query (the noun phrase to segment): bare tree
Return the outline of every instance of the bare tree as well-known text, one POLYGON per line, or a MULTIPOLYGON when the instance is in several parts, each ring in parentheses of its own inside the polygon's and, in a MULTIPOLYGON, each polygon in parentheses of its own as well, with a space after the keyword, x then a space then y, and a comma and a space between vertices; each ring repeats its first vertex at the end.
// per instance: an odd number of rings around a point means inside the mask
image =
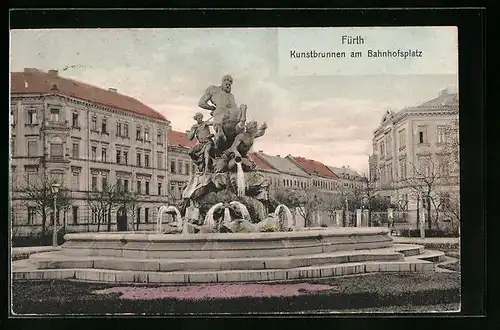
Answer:
MULTIPOLYGON (((54 195, 52 192, 52 186, 56 181, 49 178, 45 175, 44 175, 34 182, 30 182, 27 180, 19 190, 21 194, 21 198, 23 206, 28 207, 34 207, 36 211, 42 218, 42 232, 46 232, 46 223, 47 217, 53 209, 54 195)), ((72 198, 70 190, 63 185, 58 189, 57 197, 56 210, 57 214, 54 214, 54 220, 57 224, 60 221, 58 216, 61 210, 66 210, 72 205, 72 198)))
MULTIPOLYGON (((125 190, 121 190, 117 196, 117 206, 124 209, 133 220, 135 218, 136 210, 141 206, 140 196, 138 193, 125 190)), ((139 223, 137 220, 136 225, 136 230, 139 230, 139 223)), ((132 221, 132 225, 135 223, 132 221)))
POLYGON ((368 211, 368 226, 372 226, 372 212, 375 207, 379 204, 378 193, 380 188, 375 181, 371 180, 364 174, 361 178, 362 184, 360 188, 362 198, 364 198, 366 202, 365 205, 368 211))
POLYGON ((91 190, 86 193, 86 200, 88 205, 97 221, 97 230, 100 231, 101 224, 103 224, 107 216, 107 231, 111 231, 111 215, 113 210, 119 205, 120 201, 120 196, 121 192, 119 187, 115 185, 104 185, 101 190, 91 190))
POLYGON ((404 180, 405 184, 411 189, 413 196, 417 198, 417 206, 420 199, 423 205, 426 209, 427 219, 423 219, 431 230, 432 226, 431 213, 433 205, 437 215, 439 211, 440 198, 439 187, 448 176, 445 171, 445 167, 448 166, 445 159, 437 160, 434 155, 429 154, 421 157, 418 164, 416 165, 411 162, 409 162, 411 169, 410 176, 404 180))

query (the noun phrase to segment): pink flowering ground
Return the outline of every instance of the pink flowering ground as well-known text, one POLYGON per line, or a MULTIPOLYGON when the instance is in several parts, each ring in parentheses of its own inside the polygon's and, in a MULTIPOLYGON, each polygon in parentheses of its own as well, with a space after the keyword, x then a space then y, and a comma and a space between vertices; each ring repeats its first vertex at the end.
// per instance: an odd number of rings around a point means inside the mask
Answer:
POLYGON ((176 286, 149 287, 139 286, 130 286, 116 287, 95 291, 92 293, 99 294, 121 293, 120 299, 135 300, 150 300, 167 298, 171 298, 191 300, 200 300, 214 298, 220 298, 261 297, 285 297, 302 295, 307 293, 334 289, 335 287, 329 285, 319 284, 296 283, 294 284, 218 284, 198 285, 176 286))

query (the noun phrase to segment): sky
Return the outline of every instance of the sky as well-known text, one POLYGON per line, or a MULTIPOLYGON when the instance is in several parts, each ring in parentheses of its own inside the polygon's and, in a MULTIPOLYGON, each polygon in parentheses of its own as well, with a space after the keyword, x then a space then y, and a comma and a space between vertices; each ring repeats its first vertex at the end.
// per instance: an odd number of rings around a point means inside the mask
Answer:
MULTIPOLYGON (((193 114, 201 110, 209 118, 209 112, 199 109, 196 103, 209 85, 219 85, 223 75, 232 74, 234 81, 232 91, 238 104, 247 104, 247 119, 268 123, 267 133, 255 141, 253 150, 262 150, 267 154, 285 156, 289 154, 317 160, 331 166, 348 166, 361 173, 368 173, 368 157, 372 152, 372 136, 386 110, 399 110, 407 106, 418 105, 437 96, 443 88, 458 89, 457 74, 425 75, 392 75, 388 74, 370 75, 355 74, 345 75, 283 75, 279 70, 277 30, 264 28, 257 29, 124 29, 11 30, 11 72, 21 71, 25 68, 50 69, 58 70, 61 76, 81 81, 104 88, 116 88, 119 93, 131 96, 160 112, 170 121, 174 130, 185 131, 194 123, 193 114)), ((418 42, 425 45, 425 38, 418 42)))

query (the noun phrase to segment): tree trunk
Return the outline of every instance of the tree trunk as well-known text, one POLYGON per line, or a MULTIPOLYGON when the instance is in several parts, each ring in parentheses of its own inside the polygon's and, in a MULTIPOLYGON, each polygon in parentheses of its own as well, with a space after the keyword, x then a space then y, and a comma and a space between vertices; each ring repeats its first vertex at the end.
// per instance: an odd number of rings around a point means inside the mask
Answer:
POLYGON ((46 229, 46 220, 47 216, 45 208, 42 211, 42 232, 45 233, 46 229))
POLYGON ((111 209, 109 206, 108 211, 108 215, 107 230, 109 233, 111 230, 111 209))
POLYGON ((372 226, 371 217, 371 209, 369 206, 368 211, 368 226, 370 227, 372 226))
POLYGON ((430 197, 427 197, 427 209, 428 225, 428 229, 432 229, 432 222, 431 224, 432 219, 431 214, 431 210, 430 197))

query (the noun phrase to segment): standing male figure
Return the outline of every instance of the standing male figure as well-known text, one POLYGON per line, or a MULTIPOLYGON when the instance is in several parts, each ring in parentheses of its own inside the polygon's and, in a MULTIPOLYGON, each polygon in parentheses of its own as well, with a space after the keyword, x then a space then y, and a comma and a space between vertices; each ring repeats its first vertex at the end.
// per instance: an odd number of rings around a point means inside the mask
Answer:
POLYGON ((238 108, 231 90, 233 79, 230 75, 226 75, 222 78, 222 82, 221 86, 209 86, 201 98, 198 104, 201 108, 212 111, 210 115, 213 115, 213 124, 215 132, 215 143, 218 148, 220 153, 232 144, 232 139, 238 134, 237 130, 243 128, 246 118, 246 112, 247 106, 243 104, 238 108), (209 100, 213 105, 209 104, 209 100))
POLYGON ((211 123, 203 121, 203 114, 198 112, 193 117, 197 122, 197 124, 193 125, 190 130, 187 134, 189 140, 193 140, 195 136, 198 140, 198 144, 193 147, 189 150, 189 154, 191 158, 195 163, 200 171, 207 173, 210 169, 209 167, 213 149, 214 143, 212 139, 213 135, 210 130, 211 123))

